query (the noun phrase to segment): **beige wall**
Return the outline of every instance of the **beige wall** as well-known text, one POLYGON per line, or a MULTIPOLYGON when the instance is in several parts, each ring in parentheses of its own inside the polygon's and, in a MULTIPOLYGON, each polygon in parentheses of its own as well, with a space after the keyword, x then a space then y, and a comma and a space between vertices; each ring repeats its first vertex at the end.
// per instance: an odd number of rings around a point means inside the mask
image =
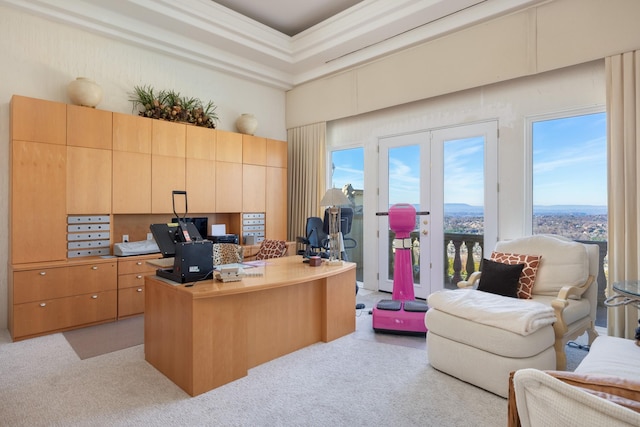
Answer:
POLYGON ((286 123, 289 128, 322 121, 329 121, 481 86, 600 59, 612 54, 640 48, 640 26, 636 23, 640 14, 640 0, 554 0, 536 7, 474 26, 328 78, 321 79, 298 86, 287 93, 286 123))
POLYGON ((257 134, 286 141, 285 118, 285 95, 282 91, 218 73, 147 50, 134 47, 6 8, 0 7, 0 143, 0 328, 7 327, 7 299, 8 225, 9 178, 8 171, 9 145, 9 108, 11 96, 15 94, 62 102, 70 102, 66 94, 66 85, 77 76, 91 77, 103 87, 104 98, 98 109, 127 113, 132 113, 132 104, 127 100, 135 85, 151 85, 156 88, 177 90, 184 95, 196 97, 204 101, 213 100, 218 106, 217 112, 221 119, 219 129, 235 131, 235 119, 243 112, 254 113, 259 121, 257 134))

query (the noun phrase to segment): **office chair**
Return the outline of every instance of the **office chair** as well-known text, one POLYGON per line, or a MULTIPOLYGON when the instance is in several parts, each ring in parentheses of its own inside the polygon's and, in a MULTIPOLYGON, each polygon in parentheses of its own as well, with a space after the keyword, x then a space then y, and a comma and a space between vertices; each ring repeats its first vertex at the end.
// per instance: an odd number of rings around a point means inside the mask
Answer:
POLYGON ((308 217, 306 224, 306 237, 297 237, 297 242, 305 245, 305 249, 297 253, 306 257, 315 256, 319 256, 323 258, 328 258, 327 248, 328 246, 328 235, 324 230, 324 224, 322 219, 318 217, 308 217))
MULTIPOLYGON (((341 260, 348 261, 348 257, 345 251, 347 249, 353 249, 357 247, 357 243, 355 239, 347 236, 351 231, 354 213, 353 207, 342 207, 340 210, 340 221, 339 230, 342 234, 341 260)), ((324 212, 323 230, 327 237, 327 241, 326 246, 328 246, 328 236, 330 225, 329 226, 330 218, 330 209, 328 208, 324 212)))

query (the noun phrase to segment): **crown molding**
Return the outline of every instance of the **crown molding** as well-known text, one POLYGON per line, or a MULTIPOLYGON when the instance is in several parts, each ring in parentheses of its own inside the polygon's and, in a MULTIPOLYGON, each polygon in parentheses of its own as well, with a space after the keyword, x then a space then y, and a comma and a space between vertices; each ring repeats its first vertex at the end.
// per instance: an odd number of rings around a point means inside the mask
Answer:
POLYGON ((366 0, 292 37, 288 36, 233 11, 210 0, 121 0, 116 2, 100 0, 0 0, 1 5, 126 43, 152 50, 211 69, 287 91, 296 85, 353 67, 363 63, 511 11, 547 0, 396 0, 392 1, 366 0))

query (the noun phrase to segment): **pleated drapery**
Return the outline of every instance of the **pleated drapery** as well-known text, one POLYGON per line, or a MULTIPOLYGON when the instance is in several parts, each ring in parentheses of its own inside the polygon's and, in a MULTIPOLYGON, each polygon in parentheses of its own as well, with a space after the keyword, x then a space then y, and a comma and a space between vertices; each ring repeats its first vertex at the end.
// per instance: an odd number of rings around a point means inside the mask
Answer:
MULTIPOLYGON (((608 177, 608 280, 606 296, 611 296, 615 293, 612 287, 614 283, 626 280, 639 280, 640 264, 640 238, 639 221, 640 209, 638 193, 640 186, 640 152, 638 148, 640 123, 640 50, 612 56, 605 59, 607 86, 608 177)), ((638 324, 639 309, 632 305, 608 308, 608 335, 633 339, 638 324)))
POLYGON ((295 240, 297 236, 305 236, 306 221, 309 216, 319 216, 322 210, 320 201, 326 190, 326 123, 323 122, 290 129, 287 132, 289 162, 288 167, 288 184, 290 193, 288 200, 288 235, 290 240, 295 240))

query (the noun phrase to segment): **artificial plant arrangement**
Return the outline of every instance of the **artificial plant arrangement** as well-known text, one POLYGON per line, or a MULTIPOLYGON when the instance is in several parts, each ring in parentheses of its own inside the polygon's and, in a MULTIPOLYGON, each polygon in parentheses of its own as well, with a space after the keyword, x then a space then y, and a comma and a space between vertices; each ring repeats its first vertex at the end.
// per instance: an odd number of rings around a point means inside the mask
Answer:
POLYGON ((157 92, 150 86, 134 86, 134 92, 130 101, 134 103, 134 108, 138 108, 139 115, 146 117, 163 120, 189 123, 198 126, 210 128, 215 128, 218 120, 218 116, 215 112, 216 108, 215 104, 211 101, 204 105, 200 99, 181 96, 180 93, 170 90, 161 90, 157 92))

